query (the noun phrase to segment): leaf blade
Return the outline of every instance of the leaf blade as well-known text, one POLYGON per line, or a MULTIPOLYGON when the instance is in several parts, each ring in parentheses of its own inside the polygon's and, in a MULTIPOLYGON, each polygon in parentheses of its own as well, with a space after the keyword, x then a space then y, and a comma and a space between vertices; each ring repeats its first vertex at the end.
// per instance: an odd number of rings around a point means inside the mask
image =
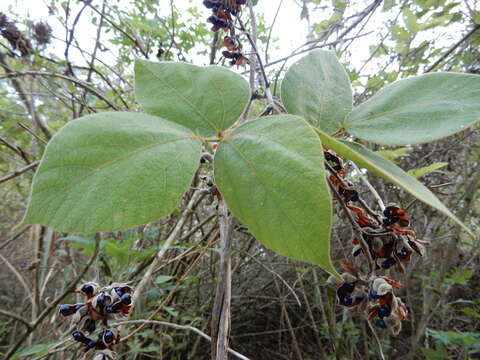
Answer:
POLYGON ((289 113, 302 116, 312 125, 328 133, 333 133, 340 129, 346 116, 352 110, 353 98, 349 77, 333 52, 324 50, 316 50, 311 52, 289 68, 282 82, 281 91, 281 97, 284 104, 289 113))
POLYGON ((45 154, 34 178, 31 196, 25 217, 20 226, 39 223, 67 232, 84 232, 113 231, 138 225, 158 219, 173 210, 191 181, 197 166, 201 151, 201 144, 188 129, 160 118, 140 113, 107 112, 87 116, 73 121, 66 125, 48 144, 45 154))
POLYGON ((459 132, 480 121, 480 76, 471 74, 447 73, 431 73, 398 81, 383 88, 375 95, 364 103, 354 108, 347 117, 345 125, 346 130, 357 137, 376 143, 386 145, 402 145, 423 143, 433 141, 459 132))
POLYGON ((234 130, 219 146, 214 158, 216 183, 229 208, 250 230, 259 241, 269 248, 284 256, 317 264, 330 273, 339 276, 330 260, 330 234, 332 210, 330 193, 326 182, 321 144, 309 125, 300 117, 289 115, 276 115, 251 121, 234 130))
POLYGON ((225 68, 216 66, 201 67, 186 63, 162 62, 153 62, 137 59, 135 63, 135 91, 137 99, 147 113, 153 114, 182 125, 190 129, 195 133, 204 137, 218 135, 224 130, 228 128, 238 119, 245 109, 250 98, 250 88, 247 82, 239 75, 225 68))
POLYGON ((316 129, 324 145, 329 147, 339 154, 376 174, 386 180, 402 188, 419 200, 443 213, 459 225, 474 238, 475 236, 472 231, 465 226, 460 220, 445 207, 432 192, 417 180, 409 175, 396 165, 386 159, 363 146, 357 143, 338 140, 316 129))

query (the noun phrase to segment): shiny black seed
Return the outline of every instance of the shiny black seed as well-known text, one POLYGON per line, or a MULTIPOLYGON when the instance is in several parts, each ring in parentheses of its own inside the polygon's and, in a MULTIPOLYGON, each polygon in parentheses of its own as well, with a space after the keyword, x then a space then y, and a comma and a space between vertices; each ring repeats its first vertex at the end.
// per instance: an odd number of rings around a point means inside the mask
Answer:
POLYGON ((355 282, 347 282, 349 283, 344 283, 342 286, 347 292, 352 293, 355 288, 355 282))
POLYGON ((358 303, 362 302, 364 299, 364 297, 355 297, 355 302, 358 303))
POLYGON ((114 336, 113 332, 109 330, 105 330, 103 337, 104 342, 108 344, 112 343, 114 340, 114 336))
POLYGON ((105 294, 104 293, 100 294, 97 298, 97 304, 101 306, 103 306, 105 302, 106 298, 105 294))
POLYGON ((357 191, 356 190, 352 190, 351 196, 350 197, 350 201, 351 201, 355 202, 359 200, 359 196, 357 191))
POLYGON ((214 7, 214 6, 218 6, 218 1, 206 0, 203 1, 204 6, 210 9, 214 7))
POLYGON ((122 307, 122 303, 120 302, 119 302, 115 304, 110 306, 105 307, 105 311, 108 313, 116 313, 120 311, 122 307))
POLYGON ((396 263, 396 260, 393 258, 388 258, 388 259, 384 261, 381 265, 382 268, 384 269, 388 269, 396 263))
POLYGON ((81 289, 82 292, 88 295, 92 295, 94 291, 94 287, 90 284, 85 284, 81 289))
POLYGON ((407 249, 403 248, 402 248, 401 252, 397 254, 400 259, 404 259, 408 257, 409 253, 407 249))
POLYGON ((114 289, 116 293, 120 298, 123 294, 124 293, 123 288, 119 287, 115 287, 114 289))
POLYGON ((131 298, 130 294, 124 294, 121 298, 121 302, 125 305, 130 305, 131 303, 131 298))
POLYGON ((380 318, 382 318, 390 316, 390 309, 389 311, 388 307, 382 306, 379 309, 378 314, 380 318))
POLYGON ((86 339, 86 338, 83 333, 79 331, 76 331, 72 333, 72 337, 73 337, 75 341, 82 342, 86 339))
POLYGON ((392 218, 387 218, 383 219, 383 225, 387 226, 392 224, 396 222, 396 219, 392 218))
POLYGON ((379 319, 376 321, 376 325, 384 329, 388 328, 387 327, 385 321, 383 319, 379 319))
POLYGON ((369 293, 370 297, 373 299, 377 299, 379 297, 376 291, 372 289, 371 289, 369 293))
POLYGON ((386 207, 388 208, 385 208, 383 212, 384 216, 388 217, 392 217, 393 215, 392 211, 391 211, 390 207, 386 207))
POLYGON ((347 306, 351 305, 353 303, 353 299, 349 296, 346 296, 341 300, 341 304, 347 306))
POLYGON ((68 316, 72 315, 77 312, 79 308, 80 308, 85 304, 77 304, 73 305, 61 305, 59 309, 60 314, 61 314, 64 316, 68 316))

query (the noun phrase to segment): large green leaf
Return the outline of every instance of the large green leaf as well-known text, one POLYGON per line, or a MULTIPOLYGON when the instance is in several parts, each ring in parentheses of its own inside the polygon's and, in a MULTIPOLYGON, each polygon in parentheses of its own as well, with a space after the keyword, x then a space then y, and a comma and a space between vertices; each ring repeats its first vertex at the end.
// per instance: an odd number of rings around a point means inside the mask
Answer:
POLYGON ((42 224, 67 232, 90 232, 119 230, 156 220, 172 211, 189 185, 197 168, 201 150, 201 144, 188 129, 158 117, 138 113, 118 112, 112 113, 106 112, 85 117, 71 122, 61 129, 49 143, 44 156, 35 176, 30 200, 27 212, 21 226, 29 224, 42 224))
POLYGON ((359 165, 376 174, 388 181, 402 188, 419 200, 432 207, 438 210, 449 217, 465 229, 470 235, 475 236, 457 217, 450 212, 430 190, 417 180, 405 172, 400 168, 386 159, 363 146, 357 143, 338 140, 318 130, 317 130, 323 145, 327 146, 345 158, 353 161, 359 165))
POLYGON ((333 133, 340 129, 346 116, 352 110, 352 94, 350 82, 347 73, 333 52, 324 50, 316 50, 311 52, 290 67, 282 81, 281 94, 282 100, 289 113, 303 116, 312 125, 328 133, 333 133))
POLYGON ((250 97, 250 88, 247 82, 239 75, 225 68, 216 66, 201 67, 186 63, 162 62, 153 62, 141 60, 135 60, 135 92, 138 101, 148 113, 159 116, 176 123, 186 126, 197 134, 205 137, 219 135, 224 130, 228 128, 238 119, 245 109, 250 97))
POLYGON ((302 118, 292 115, 280 115, 266 117, 249 122, 234 130, 219 146, 214 159, 216 184, 232 212, 247 226, 257 239, 269 248, 284 256, 317 264, 330 273, 337 275, 330 258, 330 236, 332 211, 331 198, 325 177, 323 154, 320 141, 312 129, 302 118))
POLYGON ((465 129, 480 120, 480 76, 471 74, 449 73, 433 73, 398 81, 383 88, 379 92, 366 102, 354 108, 347 118, 344 126, 347 131, 360 138, 380 144, 391 145, 397 145, 414 144, 428 142, 448 136, 465 129))

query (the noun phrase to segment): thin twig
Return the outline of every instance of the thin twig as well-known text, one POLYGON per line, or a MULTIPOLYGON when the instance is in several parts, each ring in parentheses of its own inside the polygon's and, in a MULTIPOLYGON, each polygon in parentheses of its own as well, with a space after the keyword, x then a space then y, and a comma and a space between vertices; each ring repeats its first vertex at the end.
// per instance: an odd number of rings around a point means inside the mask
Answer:
POLYGON ((470 31, 456 43, 446 52, 433 64, 425 71, 427 73, 432 71, 433 70, 443 61, 459 46, 470 37, 478 30, 480 29, 480 24, 478 24, 470 31))
POLYGON ((7 259, 1 254, 0 253, 0 258, 13 273, 24 288, 33 306, 34 302, 34 298, 32 292, 30 288, 23 277, 7 259))
POLYGON ((12 242, 14 241, 29 229, 29 226, 26 227, 16 234, 9 239, 4 242, 0 245, 0 250, 1 250, 7 246, 12 242))
POLYGON ((382 212, 385 208, 384 202, 376 190, 370 183, 366 177, 362 172, 358 166, 352 161, 350 161, 350 162, 359 175, 362 181, 367 187, 374 197, 382 212))
MULTIPOLYGON (((191 331, 197 334, 210 342, 212 338, 197 328, 187 325, 181 325, 167 322, 151 320, 131 320, 129 321, 124 321, 112 324, 112 326, 119 326, 133 324, 149 324, 169 327, 180 330, 184 330, 191 331)), ((228 348, 228 352, 240 359, 245 360, 250 360, 249 358, 237 352, 230 348, 228 348)))
POLYGON ((371 323, 367 318, 366 320, 368 325, 370 329, 374 336, 374 337, 379 349, 381 359, 384 360, 385 360, 385 358, 380 340, 371 323))
POLYGON ((7 175, 4 177, 0 178, 0 184, 7 181, 19 176, 28 171, 35 168, 39 165, 40 161, 36 161, 20 169, 14 170, 11 174, 7 175))
POLYGON ((177 238, 186 221, 188 216, 193 210, 198 200, 200 200, 203 195, 200 191, 196 191, 193 195, 188 204, 177 223, 160 250, 156 253, 154 259, 150 265, 147 271, 138 285, 136 286, 135 291, 132 297, 132 301, 134 305, 139 296, 143 291, 146 285, 151 279, 152 275, 154 271, 160 264, 161 260, 166 252, 177 238))
POLYGON ((57 305, 70 293, 74 291, 77 284, 83 277, 85 275, 96 258, 99 252, 100 237, 97 237, 95 241, 95 246, 94 251, 88 262, 84 267, 82 271, 78 275, 78 276, 67 285, 64 292, 60 295, 52 302, 46 308, 38 317, 27 330, 20 338, 10 349, 5 356, 4 360, 10 359, 29 336, 42 322, 57 305))
POLYGON ((30 322, 28 320, 21 316, 10 311, 8 311, 0 309, 0 315, 6 316, 16 320, 20 322, 28 328, 32 327, 31 326, 30 322))
POLYGON ((25 71, 23 72, 12 72, 5 74, 0 74, 0 79, 12 78, 28 76, 56 77, 65 80, 69 81, 83 88, 93 94, 97 97, 102 100, 106 103, 112 108, 116 110, 121 110, 118 106, 109 99, 94 88, 88 84, 81 80, 65 75, 57 73, 50 72, 34 71, 25 71))

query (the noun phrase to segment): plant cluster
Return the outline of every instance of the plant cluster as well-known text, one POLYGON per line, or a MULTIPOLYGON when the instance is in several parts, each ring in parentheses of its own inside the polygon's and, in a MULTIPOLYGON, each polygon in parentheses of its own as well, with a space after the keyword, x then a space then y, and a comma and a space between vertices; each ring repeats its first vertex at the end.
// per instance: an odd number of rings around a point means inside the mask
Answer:
MULTIPOLYGON (((13 50, 18 50, 23 58, 33 53, 32 41, 21 31, 18 28, 14 21, 10 20, 5 14, 0 12, 0 33, 9 43, 13 50)), ((51 40, 52 30, 49 24, 45 22, 39 22, 32 25, 33 38, 34 38, 38 45, 43 45, 48 44, 51 40)))
POLYGON ((101 287, 95 282, 88 282, 79 287, 76 291, 84 295, 86 299, 85 303, 69 304, 64 304, 59 307, 59 313, 65 317, 72 316, 72 322, 76 329, 72 334, 73 339, 82 344, 86 355, 93 355, 95 360, 112 360, 117 357, 112 348, 120 342, 120 336, 118 330, 109 326, 108 322, 111 320, 121 320, 128 316, 132 306, 132 287, 123 283, 113 283, 109 286, 101 287), (96 333, 96 341, 91 337, 86 336, 85 333, 92 335, 96 333), (100 328, 96 325, 99 321, 101 324, 100 328))

